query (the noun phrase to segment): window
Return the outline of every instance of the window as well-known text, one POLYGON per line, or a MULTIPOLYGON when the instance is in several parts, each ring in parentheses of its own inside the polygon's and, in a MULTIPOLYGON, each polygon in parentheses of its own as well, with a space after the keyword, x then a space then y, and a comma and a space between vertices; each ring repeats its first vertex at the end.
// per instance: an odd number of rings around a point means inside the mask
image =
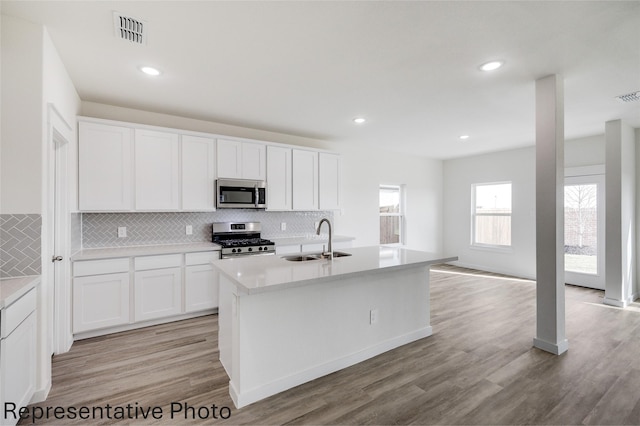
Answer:
POLYGON ((380 244, 404 244, 403 229, 404 219, 403 192, 401 186, 385 185, 381 185, 379 189, 380 234, 380 244))
POLYGON ((472 245, 476 246, 497 247, 511 247, 512 184, 508 182, 506 183, 476 184, 472 185, 472 245))

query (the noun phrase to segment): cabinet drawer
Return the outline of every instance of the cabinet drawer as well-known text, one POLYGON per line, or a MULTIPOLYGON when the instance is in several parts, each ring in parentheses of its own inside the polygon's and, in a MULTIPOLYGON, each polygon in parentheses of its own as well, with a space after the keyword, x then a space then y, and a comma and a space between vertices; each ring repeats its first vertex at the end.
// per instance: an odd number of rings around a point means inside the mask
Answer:
POLYGON ((10 335, 12 331, 16 329, 36 308, 36 289, 31 289, 30 291, 9 306, 2 310, 0 322, 0 337, 5 338, 10 335))
POLYGON ((180 267, 182 262, 182 254, 171 254, 169 255, 148 256, 140 257, 136 257, 134 260, 134 267, 136 271, 146 270, 167 268, 174 267, 180 267))
POLYGON ((73 265, 73 274, 75 277, 92 275, 97 275, 113 273, 128 272, 129 270, 129 258, 116 258, 114 259, 108 259, 84 261, 76 261, 73 265))
POLYGON ((185 265, 189 266, 192 265, 201 265, 208 264, 214 260, 220 259, 220 251, 209 251, 207 252, 189 253, 185 254, 185 265))

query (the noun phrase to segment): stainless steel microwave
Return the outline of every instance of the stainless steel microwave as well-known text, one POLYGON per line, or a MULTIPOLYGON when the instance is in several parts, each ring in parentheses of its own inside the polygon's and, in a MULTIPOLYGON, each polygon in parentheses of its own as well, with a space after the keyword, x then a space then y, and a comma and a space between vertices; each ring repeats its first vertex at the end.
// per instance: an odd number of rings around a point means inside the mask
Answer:
POLYGON ((262 209, 266 208, 266 182, 258 180, 230 179, 218 179, 216 185, 217 192, 216 205, 217 209, 226 208, 243 208, 262 209))

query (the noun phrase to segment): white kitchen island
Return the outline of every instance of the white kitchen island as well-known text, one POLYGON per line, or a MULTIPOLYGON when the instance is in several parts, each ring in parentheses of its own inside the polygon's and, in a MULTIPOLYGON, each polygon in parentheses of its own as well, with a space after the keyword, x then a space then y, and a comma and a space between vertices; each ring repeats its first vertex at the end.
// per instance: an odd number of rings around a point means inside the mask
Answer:
POLYGON ((230 378, 229 392, 235 404, 239 408, 298 385, 352 365, 402 345, 431 335, 429 292, 429 267, 433 264, 457 260, 457 258, 399 248, 374 246, 348 249, 352 256, 299 262, 289 261, 281 256, 252 256, 213 262, 220 273, 219 339, 220 359, 230 378))

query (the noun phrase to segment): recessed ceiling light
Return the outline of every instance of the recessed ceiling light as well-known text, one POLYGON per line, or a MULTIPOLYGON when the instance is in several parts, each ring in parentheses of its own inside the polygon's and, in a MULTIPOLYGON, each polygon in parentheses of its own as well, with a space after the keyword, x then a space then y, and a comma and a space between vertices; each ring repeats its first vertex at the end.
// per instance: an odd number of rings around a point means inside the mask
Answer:
POLYGON ((501 67, 504 63, 503 61, 491 61, 481 65, 479 68, 483 71, 492 71, 497 69, 501 67))
POLYGON ((353 122, 357 124, 362 124, 366 122, 367 121, 366 118, 362 117, 357 117, 353 119, 353 122))
POLYGON ((157 69, 152 67, 146 66, 142 66, 139 70, 146 74, 152 76, 157 76, 161 74, 161 72, 157 69))
POLYGON ((471 136, 467 135, 462 135, 458 137, 460 138, 458 139, 465 140, 467 139, 471 136))

